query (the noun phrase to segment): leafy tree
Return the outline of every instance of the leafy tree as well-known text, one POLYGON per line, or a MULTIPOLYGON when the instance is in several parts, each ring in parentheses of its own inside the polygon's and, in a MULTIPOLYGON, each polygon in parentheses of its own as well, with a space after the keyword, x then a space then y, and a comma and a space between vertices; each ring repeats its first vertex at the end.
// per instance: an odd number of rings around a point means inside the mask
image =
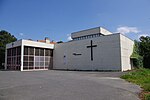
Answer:
POLYGON ((150 37, 148 36, 144 37, 143 35, 141 38, 140 36, 140 47, 139 45, 140 49, 140 55, 143 56, 143 66, 146 68, 150 68, 150 37))
POLYGON ((17 40, 16 37, 15 37, 8 32, 4 30, 1 30, 0 33, 0 69, 3 69, 5 67, 1 64, 5 62, 5 52, 6 44, 13 42, 17 40))
POLYGON ((133 61, 133 66, 136 67, 143 67, 143 58, 140 54, 140 52, 139 48, 140 42, 139 42, 135 40, 134 43, 133 54, 132 52, 131 58, 133 61))

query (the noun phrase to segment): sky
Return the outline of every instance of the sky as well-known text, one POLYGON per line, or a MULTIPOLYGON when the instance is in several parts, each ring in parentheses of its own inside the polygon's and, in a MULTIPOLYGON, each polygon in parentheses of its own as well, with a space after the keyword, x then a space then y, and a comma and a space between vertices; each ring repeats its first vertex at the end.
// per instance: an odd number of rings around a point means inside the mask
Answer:
POLYGON ((59 41, 66 41, 70 40, 70 33, 91 28, 97 27, 101 26, 114 33, 118 33, 119 32, 127 36, 132 39, 137 39, 137 41, 140 36, 150 36, 150 0, 0 0, 0 30, 5 30, 9 32, 13 35, 18 39, 27 39, 40 40, 45 38, 49 36, 50 40, 59 41))

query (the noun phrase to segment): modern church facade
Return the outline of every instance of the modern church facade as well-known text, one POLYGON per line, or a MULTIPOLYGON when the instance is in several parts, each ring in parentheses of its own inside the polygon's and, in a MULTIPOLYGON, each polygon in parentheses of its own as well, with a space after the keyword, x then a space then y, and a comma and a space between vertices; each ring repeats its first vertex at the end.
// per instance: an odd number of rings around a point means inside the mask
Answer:
POLYGON ((50 69, 69 70, 97 70, 108 71, 112 70, 117 71, 122 71, 131 70, 132 66, 132 62, 130 59, 130 57, 133 51, 133 48, 134 42, 130 39, 123 35, 119 33, 114 34, 105 29, 101 27, 96 27, 98 28, 94 28, 77 32, 72 33, 71 36, 73 40, 63 43, 55 43, 57 44, 52 43, 47 39, 46 38, 44 42, 38 41, 24 40, 20 40, 6 45, 6 50, 5 67, 6 69, 15 70, 19 70, 23 71, 28 70, 46 70, 50 69))

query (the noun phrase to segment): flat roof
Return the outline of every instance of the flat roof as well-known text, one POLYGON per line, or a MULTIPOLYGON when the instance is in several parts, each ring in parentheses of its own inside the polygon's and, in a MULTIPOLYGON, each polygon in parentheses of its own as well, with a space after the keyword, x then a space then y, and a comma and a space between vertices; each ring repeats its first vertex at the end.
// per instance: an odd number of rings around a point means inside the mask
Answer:
POLYGON ((40 42, 30 40, 26 40, 22 39, 8 44, 7 43, 6 48, 11 48, 23 45, 24 46, 29 46, 36 47, 45 48, 54 49, 54 44, 52 44, 40 42))

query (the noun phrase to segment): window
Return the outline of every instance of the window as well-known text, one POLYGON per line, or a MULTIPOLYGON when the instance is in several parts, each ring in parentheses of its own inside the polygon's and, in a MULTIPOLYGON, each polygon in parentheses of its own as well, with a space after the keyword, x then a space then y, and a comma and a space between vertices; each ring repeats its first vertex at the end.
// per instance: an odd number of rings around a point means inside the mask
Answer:
POLYGON ((29 50, 29 55, 34 55, 34 48, 30 47, 29 50))
POLYGON ((32 66, 33 68, 34 62, 29 62, 29 66, 32 66))
POLYGON ((21 60, 20 62, 21 58, 21 46, 17 46, 19 47, 15 47, 7 49, 7 69, 14 70, 20 70, 20 64, 21 60))
POLYGON ((53 50, 50 51, 50 56, 53 57, 53 50))
POLYGON ((39 62, 40 61, 40 57, 38 56, 33 57, 35 58, 35 62, 39 62))
POLYGON ((50 61, 50 57, 45 57, 45 61, 48 62, 50 61))
POLYGON ((28 67, 28 62, 24 62, 23 65, 26 67, 28 67))
POLYGON ((45 56, 50 56, 50 50, 47 50, 46 48, 45 52, 45 56))
POLYGON ((28 47, 25 46, 24 49, 24 55, 28 55, 28 47))
POLYGON ((44 62, 40 62, 40 67, 44 67, 44 62))
POLYGON ((28 61, 28 56, 24 56, 23 60, 24 58, 24 61, 28 61))
POLYGON ((17 57, 17 64, 19 64, 20 66, 21 61, 21 57, 17 57))
POLYGON ((44 49, 40 49, 40 56, 44 56, 44 49))
POLYGON ((39 63, 41 62, 35 62, 35 67, 39 67, 39 63))
POLYGON ((50 63, 50 57, 54 56, 53 55, 53 51, 49 49, 39 48, 33 47, 29 47, 25 46, 24 49, 24 55, 23 59, 24 59, 23 65, 24 63, 23 68, 24 70, 37 69, 45 69, 45 68, 47 69, 49 67, 50 63))
POLYGON ((40 49, 39 48, 35 48, 35 55, 38 56, 39 56, 39 51, 40 49))
POLYGON ((17 48, 17 55, 21 55, 21 48, 17 48))
POLYGON ((49 62, 45 62, 45 67, 49 67, 49 62))
POLYGON ((40 58, 40 61, 44 61, 44 57, 42 55, 40 58))
POLYGON ((32 62, 34 61, 34 56, 29 56, 29 61, 32 62))

